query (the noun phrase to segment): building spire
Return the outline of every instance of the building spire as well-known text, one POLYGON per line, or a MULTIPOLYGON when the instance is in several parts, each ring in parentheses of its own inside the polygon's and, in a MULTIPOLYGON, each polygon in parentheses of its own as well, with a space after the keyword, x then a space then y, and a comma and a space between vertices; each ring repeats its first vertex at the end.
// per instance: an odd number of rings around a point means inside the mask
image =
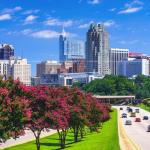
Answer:
POLYGON ((67 36, 67 33, 66 33, 63 25, 62 32, 62 36, 65 37, 67 36))

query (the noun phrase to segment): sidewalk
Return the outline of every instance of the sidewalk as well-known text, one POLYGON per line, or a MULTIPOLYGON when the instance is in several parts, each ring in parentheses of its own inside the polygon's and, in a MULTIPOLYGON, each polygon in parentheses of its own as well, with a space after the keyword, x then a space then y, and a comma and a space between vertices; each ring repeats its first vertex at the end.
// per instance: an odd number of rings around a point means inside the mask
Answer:
MULTIPOLYGON (((36 140, 35 139, 35 138, 33 134, 30 130, 26 130, 25 132, 27 133, 25 135, 20 137, 15 140, 16 139, 10 139, 5 142, 6 143, 1 143, 0 145, 0 149, 2 149, 13 146, 29 142, 30 141, 36 140)), ((51 130, 48 132, 45 131, 41 133, 41 138, 51 135, 57 132, 56 130, 51 130)))

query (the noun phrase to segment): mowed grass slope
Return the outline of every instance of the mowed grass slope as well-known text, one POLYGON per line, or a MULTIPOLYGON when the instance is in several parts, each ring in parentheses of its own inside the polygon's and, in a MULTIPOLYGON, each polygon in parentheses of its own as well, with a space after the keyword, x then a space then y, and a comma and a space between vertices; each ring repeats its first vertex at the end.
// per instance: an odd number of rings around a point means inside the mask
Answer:
MULTIPOLYGON (((120 150, 119 143, 118 133, 117 120, 117 112, 115 109, 112 113, 111 111, 111 119, 103 124, 103 128, 100 131, 100 133, 93 133, 87 132, 86 136, 80 141, 76 143, 73 142, 73 134, 71 133, 68 134, 66 144, 67 142, 66 149, 69 150, 120 150)), ((55 134, 48 137, 41 139, 41 150, 54 150, 59 149, 58 140, 58 136, 59 135, 55 134)), ((5 149, 6 150, 36 150, 36 146, 34 141, 30 142, 20 145, 5 149)))

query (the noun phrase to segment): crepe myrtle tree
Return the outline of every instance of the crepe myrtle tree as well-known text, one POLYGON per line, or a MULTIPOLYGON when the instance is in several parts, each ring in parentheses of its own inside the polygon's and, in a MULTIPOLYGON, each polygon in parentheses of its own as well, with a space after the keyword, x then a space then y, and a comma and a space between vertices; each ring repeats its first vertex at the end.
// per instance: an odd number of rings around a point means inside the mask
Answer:
POLYGON ((75 89, 71 89, 70 93, 70 97, 68 103, 70 106, 70 116, 69 125, 71 129, 73 129, 74 138, 74 142, 77 142, 78 140, 79 132, 84 128, 88 121, 87 118, 88 111, 86 103, 86 99, 83 93, 78 89, 74 88, 75 89))
POLYGON ((28 105, 28 101, 25 97, 21 97, 17 96, 9 97, 9 92, 11 91, 6 88, 2 87, 0 87, 0 141, 3 142, 4 142, 11 137, 17 139, 15 138, 19 137, 19 136, 24 134, 24 124, 25 124, 27 120, 27 116, 26 118, 28 112, 27 105, 28 105))
POLYGON ((49 109, 50 111, 50 106, 48 102, 47 87, 37 86, 35 87, 30 87, 30 90, 31 94, 29 100, 29 105, 30 110, 28 112, 29 115, 28 116, 27 128, 28 128, 32 131, 34 135, 36 140, 36 144, 37 150, 40 150, 40 138, 41 132, 45 129, 50 128, 50 126, 47 122, 47 114, 49 109))
POLYGON ((69 127, 70 111, 69 106, 67 104, 66 97, 62 98, 58 98, 51 100, 52 108, 51 112, 51 116, 49 120, 53 119, 52 120, 50 123, 52 122, 52 128, 57 130, 57 132, 59 136, 59 140, 60 146, 62 149, 65 148, 66 138, 68 131, 69 127))

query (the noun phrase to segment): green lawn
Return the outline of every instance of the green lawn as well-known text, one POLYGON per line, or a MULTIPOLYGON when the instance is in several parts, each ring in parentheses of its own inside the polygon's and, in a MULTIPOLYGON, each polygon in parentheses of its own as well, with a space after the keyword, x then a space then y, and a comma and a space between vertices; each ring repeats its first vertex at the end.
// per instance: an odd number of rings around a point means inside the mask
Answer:
POLYGON ((141 103, 141 104, 137 106, 145 110, 150 112, 150 107, 147 106, 141 103))
MULTIPOLYGON (((117 112, 115 109, 111 114, 111 118, 109 121, 105 122, 101 131, 99 132, 101 133, 89 133, 89 131, 84 139, 79 142, 75 143, 73 143, 73 137, 72 133, 69 133, 67 137, 67 142, 66 149, 69 150, 120 150, 119 145, 118 133, 117 124, 117 112)), ((58 137, 57 134, 41 139, 41 150, 54 150, 59 149, 58 141, 58 137)), ((5 149, 6 150, 35 150, 35 142, 33 141, 31 142, 30 142, 20 145, 5 149)))

